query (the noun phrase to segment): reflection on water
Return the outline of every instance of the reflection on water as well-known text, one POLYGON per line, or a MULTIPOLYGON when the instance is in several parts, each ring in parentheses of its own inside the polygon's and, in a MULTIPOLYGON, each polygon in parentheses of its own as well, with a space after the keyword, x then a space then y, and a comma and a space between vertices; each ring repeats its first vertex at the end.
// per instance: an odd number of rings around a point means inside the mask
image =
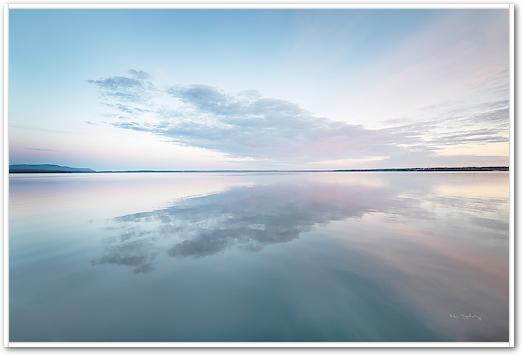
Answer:
POLYGON ((127 174, 10 176, 10 341, 507 341, 508 334, 508 173, 359 173, 288 174, 127 174))
POLYGON ((267 245, 288 242, 298 238, 300 234, 311 230, 314 225, 354 217, 359 217, 367 212, 387 209, 391 201, 389 192, 382 188, 313 182, 305 183, 299 181, 291 183, 286 182, 274 185, 259 185, 235 188, 219 193, 189 198, 168 207, 146 212, 133 213, 113 218, 121 228, 121 235, 110 243, 109 253, 96 260, 95 263, 111 263, 131 266, 135 272, 147 272, 152 270, 152 260, 156 254, 151 252, 159 238, 175 239, 171 245, 164 245, 163 249, 172 257, 201 257, 219 253, 231 247, 237 247, 245 250, 258 251, 267 245))

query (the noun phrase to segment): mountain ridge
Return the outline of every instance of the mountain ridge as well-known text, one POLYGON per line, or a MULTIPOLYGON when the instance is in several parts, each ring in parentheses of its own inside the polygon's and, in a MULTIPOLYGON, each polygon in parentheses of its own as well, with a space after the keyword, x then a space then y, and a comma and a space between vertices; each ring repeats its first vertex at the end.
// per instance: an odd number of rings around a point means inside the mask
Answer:
POLYGON ((9 166, 9 172, 12 173, 85 173, 87 172, 92 173, 97 172, 92 169, 88 168, 76 168, 65 166, 58 165, 54 164, 14 164, 9 166))

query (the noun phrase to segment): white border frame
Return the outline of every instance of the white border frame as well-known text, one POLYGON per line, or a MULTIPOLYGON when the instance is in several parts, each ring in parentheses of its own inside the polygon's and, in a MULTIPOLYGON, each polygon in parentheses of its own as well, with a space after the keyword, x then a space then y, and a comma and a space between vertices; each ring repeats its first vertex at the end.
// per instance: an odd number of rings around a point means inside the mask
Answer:
POLYGON ((471 4, 467 3, 457 4, 381 4, 371 3, 367 4, 327 3, 323 4, 311 3, 216 3, 194 2, 195 3, 149 4, 58 4, 14 3, 5 5, 3 9, 3 118, 3 239, 3 331, 3 346, 28 348, 43 347, 60 347, 73 348, 77 347, 108 348, 134 347, 139 348, 153 347, 162 348, 171 347, 185 348, 189 347, 204 348, 243 348, 248 347, 271 348, 296 348, 300 347, 321 348, 335 348, 350 347, 355 348, 372 347, 376 348, 391 347, 413 348, 434 347, 446 348, 475 347, 484 347, 495 348, 515 346, 514 337, 514 277, 515 247, 514 243, 515 165, 514 116, 515 110, 514 92, 515 88, 514 65, 515 50, 514 45, 514 3, 471 4), (324 9, 505 9, 509 9, 510 91, 510 167, 509 178, 510 190, 509 237, 509 342, 504 342, 9 342, 9 248, 8 189, 9 185, 8 158, 8 105, 9 9, 324 9))
POLYGON ((2 160, 3 164, 3 188, 2 192, 3 204, 3 278, 2 282, 3 290, 3 335, 3 341, 4 347, 9 346, 9 258, 9 228, 8 209, 9 173, 8 169, 9 161, 8 152, 9 148, 8 139, 8 64, 9 55, 8 53, 9 45, 9 10, 7 4, 3 10, 3 18, 4 22, 3 33, 3 74, 2 72, 3 85, 3 156, 2 160))
POLYGON ((159 3, 145 4, 131 3, 127 4, 109 3, 88 4, 52 3, 48 4, 32 3, 12 3, 5 6, 10 9, 217 9, 221 8, 230 9, 335 9, 512 9, 512 3, 483 3, 479 4, 459 3, 448 4, 426 3, 411 4, 407 3, 388 4, 384 3, 352 3, 336 2, 314 3, 308 2, 300 3, 296 2, 260 3, 253 2, 221 3, 198 1, 187 3, 159 3))

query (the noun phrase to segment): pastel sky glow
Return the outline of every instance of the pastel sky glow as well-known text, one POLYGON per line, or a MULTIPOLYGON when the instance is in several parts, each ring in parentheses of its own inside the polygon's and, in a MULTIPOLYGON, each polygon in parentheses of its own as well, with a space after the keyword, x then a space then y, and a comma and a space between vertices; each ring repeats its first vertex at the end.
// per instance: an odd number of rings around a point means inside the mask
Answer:
POLYGON ((10 163, 48 163, 97 169, 309 169, 509 165, 509 10, 78 10, 10 10, 9 75, 9 139, 10 163))

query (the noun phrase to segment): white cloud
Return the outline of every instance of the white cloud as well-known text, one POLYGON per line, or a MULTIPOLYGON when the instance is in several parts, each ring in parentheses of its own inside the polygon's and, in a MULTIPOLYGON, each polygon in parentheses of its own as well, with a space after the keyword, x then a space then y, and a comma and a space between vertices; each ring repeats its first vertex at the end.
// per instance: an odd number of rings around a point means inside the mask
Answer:
POLYGON ((289 101, 264 97, 256 91, 244 91, 237 94, 229 94, 209 85, 171 85, 161 89, 146 72, 132 70, 128 76, 117 76, 89 81, 100 89, 103 102, 112 111, 107 115, 114 118, 109 124, 119 128, 147 132, 182 145, 210 150, 226 154, 233 159, 246 158, 251 161, 271 161, 275 163, 316 165, 326 161, 366 161, 374 163, 425 166, 440 160, 435 151, 451 145, 508 142, 508 103, 505 99, 465 106, 457 110, 454 106, 447 112, 437 107, 431 109, 434 116, 421 122, 405 123, 398 121, 386 128, 371 129, 318 116, 289 101))

